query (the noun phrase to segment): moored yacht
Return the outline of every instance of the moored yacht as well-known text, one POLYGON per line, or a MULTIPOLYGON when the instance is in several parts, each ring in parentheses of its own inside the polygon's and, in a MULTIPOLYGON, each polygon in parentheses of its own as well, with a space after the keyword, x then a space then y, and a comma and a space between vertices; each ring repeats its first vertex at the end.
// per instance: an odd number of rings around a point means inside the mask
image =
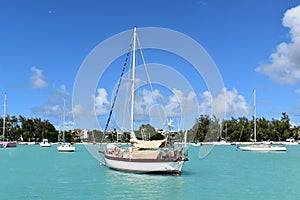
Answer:
POLYGON ((76 148, 74 144, 65 142, 65 132, 64 128, 65 122, 65 116, 66 110, 65 112, 66 104, 66 99, 64 99, 64 103, 63 118, 63 135, 62 137, 63 143, 62 143, 57 146, 57 150, 60 152, 74 152, 76 148))
POLYGON ((0 139, 3 141, 0 141, 0 148, 6 148, 17 147, 17 142, 15 141, 10 141, 7 139, 6 138, 6 92, 4 95, 4 106, 3 123, 3 132, 1 136, 0 134, 0 139))
POLYGON ((243 146, 238 146, 238 148, 244 151, 254 151, 259 152, 276 151, 285 151, 287 150, 285 146, 283 145, 279 145, 265 144, 257 143, 256 138, 256 92, 255 88, 253 93, 254 97, 254 132, 254 141, 252 144, 243 146))
MULTIPOLYGON (((137 32, 135 26, 133 33, 133 40, 132 58, 131 75, 130 79, 131 85, 130 127, 130 146, 125 146, 118 143, 110 143, 99 149, 99 153, 102 155, 105 165, 112 169, 122 171, 137 173, 171 173, 180 174, 184 164, 188 159, 187 151, 184 145, 174 146, 173 142, 169 142, 169 138, 174 134, 170 132, 163 133, 164 139, 160 140, 154 140, 150 141, 137 139, 134 130, 134 120, 135 84, 135 72, 136 50, 137 32)), ((107 122, 106 127, 109 123, 110 115, 107 122)), ((111 112, 113 111, 113 106, 111 112)), ((105 129, 104 133, 106 133, 105 129)))

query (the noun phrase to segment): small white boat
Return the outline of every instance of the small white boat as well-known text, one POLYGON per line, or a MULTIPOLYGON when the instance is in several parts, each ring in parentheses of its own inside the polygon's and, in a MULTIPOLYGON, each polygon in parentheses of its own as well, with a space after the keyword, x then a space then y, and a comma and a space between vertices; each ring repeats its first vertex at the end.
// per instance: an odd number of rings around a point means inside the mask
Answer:
POLYGON ((57 149, 59 152, 74 152, 75 150, 75 146, 69 143, 63 143, 63 144, 58 146, 57 149))
POLYGON ((51 143, 48 142, 48 139, 43 139, 43 140, 40 144, 41 147, 51 147, 51 143))
POLYGON ((34 142, 28 142, 25 144, 30 145, 34 145, 38 143, 34 142))
POLYGON ((214 145, 225 145, 223 146, 231 145, 231 143, 224 140, 222 140, 215 142, 214 145))
POLYGON ((286 145, 298 145, 298 141, 297 143, 294 138, 288 138, 288 140, 287 138, 285 142, 281 142, 281 144, 286 145))

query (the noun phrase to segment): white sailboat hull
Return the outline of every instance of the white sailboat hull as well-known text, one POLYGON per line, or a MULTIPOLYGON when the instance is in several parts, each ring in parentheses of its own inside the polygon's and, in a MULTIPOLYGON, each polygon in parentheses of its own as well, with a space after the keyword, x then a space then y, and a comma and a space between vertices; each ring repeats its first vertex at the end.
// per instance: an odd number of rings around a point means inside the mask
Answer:
POLYGON ((227 146, 231 145, 231 143, 224 141, 218 141, 220 142, 215 142, 214 145, 222 145, 226 146, 229 145, 227 146))
POLYGON ((49 143, 40 143, 40 146, 43 147, 51 147, 51 144, 49 143))
POLYGON ((246 146, 241 146, 238 148, 244 151, 255 151, 260 152, 277 151, 285 151, 287 150, 285 146, 268 145, 264 144, 255 144, 246 146))
POLYGON ((57 147, 57 150, 60 152, 74 152, 75 150, 75 146, 67 144, 63 144, 63 145, 57 147))
POLYGON ((173 161, 167 162, 169 161, 163 161, 147 159, 143 159, 117 158, 111 158, 108 156, 104 156, 106 166, 107 166, 113 169, 121 171, 137 173, 169 173, 180 174, 184 163, 186 161, 173 161))
POLYGON ((281 144, 286 145, 298 145, 300 143, 294 142, 281 142, 281 144))

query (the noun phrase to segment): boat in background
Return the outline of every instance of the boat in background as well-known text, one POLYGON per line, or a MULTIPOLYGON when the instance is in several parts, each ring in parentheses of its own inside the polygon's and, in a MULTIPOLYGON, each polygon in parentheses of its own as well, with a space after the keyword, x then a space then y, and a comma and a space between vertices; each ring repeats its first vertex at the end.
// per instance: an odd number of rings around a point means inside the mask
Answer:
POLYGON ((222 139, 221 140, 214 143, 214 145, 218 145, 216 146, 220 145, 227 146, 231 145, 231 143, 226 141, 227 140, 222 139))
POLYGON ((48 139, 43 139, 41 143, 40 144, 41 147, 51 147, 51 143, 49 143, 48 139))
POLYGON ((64 99, 64 103, 63 116, 63 139, 62 137, 63 143, 58 146, 57 145, 57 150, 60 152, 74 152, 76 148, 75 147, 73 144, 65 142, 65 116, 66 110, 65 112, 66 103, 66 99, 64 99))
POLYGON ((273 141, 268 140, 266 141, 262 141, 261 144, 269 144, 267 145, 273 144, 273 141))
POLYGON ((238 148, 244 151, 253 151, 260 152, 277 151, 285 151, 287 150, 285 146, 283 145, 277 145, 267 144, 257 143, 256 138, 256 92, 255 88, 253 93, 254 99, 254 134, 254 139, 252 144, 243 146, 238 146, 238 148))
POLYGON ((260 152, 277 151, 285 151, 287 150, 285 146, 281 145, 276 145, 262 144, 257 143, 253 144, 244 146, 239 146, 238 148, 244 151, 255 151, 260 152))
POLYGON ((74 152, 75 150, 75 146, 73 144, 69 143, 64 143, 60 145, 57 147, 57 150, 60 152, 74 152))
POLYGON ((30 141, 30 137, 28 142, 25 143, 28 145, 36 145, 38 143, 34 141, 30 141))
POLYGON ((8 141, 10 142, 2 141, 0 141, 0 148, 8 148, 17 147, 17 142, 8 141))
POLYGON ((222 126, 221 124, 220 127, 218 141, 213 144, 218 146, 219 145, 228 146, 232 144, 229 142, 227 142, 227 122, 225 125, 225 138, 226 139, 222 138, 222 129, 221 125, 222 126))
POLYGON ((3 132, 1 136, 0 134, 0 139, 3 141, 0 141, 0 148, 6 148, 17 147, 17 142, 15 141, 9 141, 5 139, 6 131, 6 92, 4 95, 4 107, 3 122, 3 132))
MULTIPOLYGON (((188 159, 187 150, 184 145, 177 145, 176 147, 170 139, 172 133, 167 131, 163 133, 164 139, 160 140, 154 140, 150 141, 137 139, 134 130, 134 115, 135 93, 135 71, 137 31, 135 26, 134 28, 133 35, 133 49, 131 50, 132 54, 132 68, 130 81, 131 83, 131 98, 130 121, 130 146, 125 146, 118 143, 109 143, 106 145, 100 146, 99 152, 103 159, 105 165, 112 169, 122 171, 136 173, 167 173, 180 174, 184 164, 188 159)), ((111 114, 108 119, 104 133, 106 133, 106 129, 110 119, 111 114)), ((114 101, 110 113, 112 113, 113 109, 114 101)), ((148 84, 152 84, 150 80, 148 84)), ((116 91, 115 98, 117 95, 116 91)))
POLYGON ((285 142, 281 142, 281 144, 286 145, 296 145, 300 144, 296 141, 295 140, 295 139, 291 137, 291 138, 286 139, 286 141, 285 142))

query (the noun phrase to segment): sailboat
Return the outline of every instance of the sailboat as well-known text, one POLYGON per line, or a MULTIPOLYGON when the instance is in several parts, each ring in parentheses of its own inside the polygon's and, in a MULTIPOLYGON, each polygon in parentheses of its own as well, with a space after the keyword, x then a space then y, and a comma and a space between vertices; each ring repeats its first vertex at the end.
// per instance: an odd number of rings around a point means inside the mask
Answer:
POLYGON ((60 152, 74 152, 76 148, 75 147, 73 144, 65 142, 65 132, 64 128, 65 122, 65 111, 66 103, 66 99, 64 99, 64 103, 63 118, 63 143, 61 145, 57 146, 57 150, 60 152))
POLYGON ((255 151, 260 152, 277 151, 285 151, 287 150, 285 146, 283 145, 275 145, 267 144, 257 143, 256 138, 256 91, 254 88, 254 94, 253 92, 254 98, 254 133, 254 140, 253 144, 244 146, 239 146, 238 148, 244 151, 255 151))
POLYGON ((4 107, 3 122, 3 133, 1 136, 0 134, 0 138, 2 141, 0 141, 0 148, 16 147, 17 146, 17 142, 13 141, 4 141, 5 140, 6 128, 6 92, 4 95, 4 107))
POLYGON ((229 142, 227 142, 227 124, 225 124, 225 134, 226 132, 225 136, 225 140, 223 137, 222 139, 222 128, 221 126, 223 125, 220 125, 219 137, 217 142, 214 143, 214 145, 220 145, 224 146, 231 145, 231 143, 229 142))
POLYGON ((132 63, 131 79, 130 77, 131 85, 130 129, 130 141, 131 145, 128 147, 123 146, 117 143, 109 143, 103 148, 99 147, 99 154, 103 156, 104 163, 102 163, 112 169, 122 171, 136 173, 160 173, 167 174, 171 173, 176 174, 180 174, 182 170, 184 163, 188 160, 188 156, 187 149, 179 145, 175 147, 173 143, 168 141, 169 135, 167 131, 165 133, 165 138, 161 140, 146 141, 137 139, 134 130, 134 113, 135 91, 135 71, 137 30, 134 26, 133 35, 132 63))

